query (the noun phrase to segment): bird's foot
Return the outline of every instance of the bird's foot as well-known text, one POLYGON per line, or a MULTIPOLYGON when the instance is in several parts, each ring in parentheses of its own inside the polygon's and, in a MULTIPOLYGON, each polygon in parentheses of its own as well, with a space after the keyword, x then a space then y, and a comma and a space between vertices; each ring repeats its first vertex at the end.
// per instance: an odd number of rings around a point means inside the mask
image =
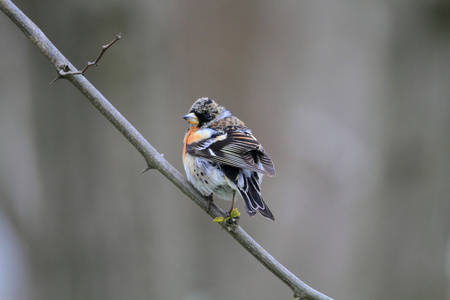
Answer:
POLYGON ((213 202, 213 196, 212 194, 208 196, 206 196, 207 204, 207 211, 209 214, 211 207, 211 206, 213 202))

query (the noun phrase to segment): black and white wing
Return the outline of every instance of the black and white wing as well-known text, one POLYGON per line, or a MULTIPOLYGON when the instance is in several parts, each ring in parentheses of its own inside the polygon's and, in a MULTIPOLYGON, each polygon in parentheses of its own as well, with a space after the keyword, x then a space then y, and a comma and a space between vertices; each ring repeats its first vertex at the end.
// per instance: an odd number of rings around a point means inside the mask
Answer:
POLYGON ((218 162, 223 164, 240 168, 260 173, 269 176, 275 176, 275 171, 274 166, 272 161, 258 141, 254 138, 252 134, 248 132, 238 131, 228 132, 216 131, 208 138, 198 142, 187 145, 186 150, 189 154, 206 158, 212 161, 218 162))

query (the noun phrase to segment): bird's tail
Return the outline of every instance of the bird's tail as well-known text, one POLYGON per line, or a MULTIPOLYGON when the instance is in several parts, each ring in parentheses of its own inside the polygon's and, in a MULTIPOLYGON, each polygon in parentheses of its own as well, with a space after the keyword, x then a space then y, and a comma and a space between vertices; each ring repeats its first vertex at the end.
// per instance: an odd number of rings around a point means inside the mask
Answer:
POLYGON ((231 180, 235 185, 238 189, 240 194, 244 201, 246 210, 249 216, 253 217, 258 211, 265 217, 272 220, 276 220, 273 215, 261 197, 261 189, 260 185, 262 173, 261 175, 256 172, 242 171, 240 168, 224 165, 223 164, 222 168, 227 178, 231 180))
POLYGON ((246 210, 249 216, 253 217, 258 211, 265 217, 272 220, 275 220, 274 216, 266 204, 263 200, 260 194, 260 188, 256 178, 254 178, 258 176, 244 177, 245 184, 241 187, 236 184, 239 190, 240 194, 244 201, 246 210))

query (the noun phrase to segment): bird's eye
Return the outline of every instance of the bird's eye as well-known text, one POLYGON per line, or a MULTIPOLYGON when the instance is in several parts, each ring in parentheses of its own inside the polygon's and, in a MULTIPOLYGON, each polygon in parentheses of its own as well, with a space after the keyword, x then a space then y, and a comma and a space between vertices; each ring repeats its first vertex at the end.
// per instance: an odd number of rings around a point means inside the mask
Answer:
POLYGON ((212 120, 214 118, 212 114, 208 112, 201 112, 197 114, 196 114, 201 124, 207 123, 212 120))

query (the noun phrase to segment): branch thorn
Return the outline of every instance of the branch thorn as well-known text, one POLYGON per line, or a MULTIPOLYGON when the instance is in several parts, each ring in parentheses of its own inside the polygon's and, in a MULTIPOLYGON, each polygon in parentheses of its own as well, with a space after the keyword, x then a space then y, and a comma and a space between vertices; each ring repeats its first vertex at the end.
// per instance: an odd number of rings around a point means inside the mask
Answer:
POLYGON ((148 170, 155 169, 153 166, 148 165, 146 168, 141 171, 138 175, 140 175, 148 171, 148 170))

